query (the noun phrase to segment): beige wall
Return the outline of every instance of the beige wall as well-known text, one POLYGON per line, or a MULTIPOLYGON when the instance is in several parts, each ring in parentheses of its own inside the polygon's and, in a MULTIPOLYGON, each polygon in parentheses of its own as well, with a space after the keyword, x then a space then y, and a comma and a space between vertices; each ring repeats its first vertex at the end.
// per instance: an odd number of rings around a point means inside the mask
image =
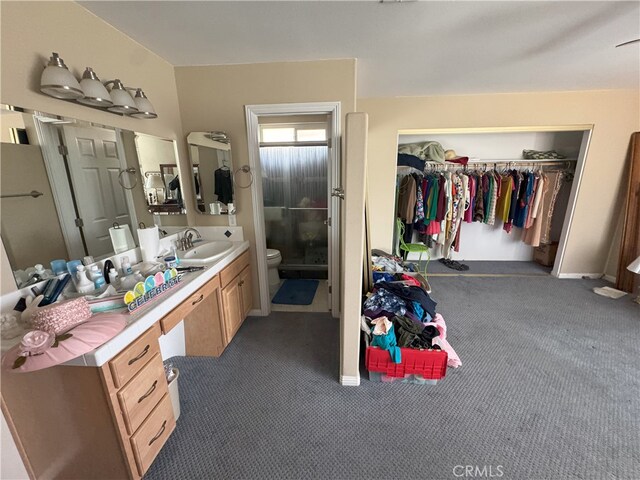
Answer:
POLYGON ((638 90, 566 92, 394 98, 374 98, 358 99, 358 109, 369 114, 369 135, 368 200, 371 211, 371 239, 373 248, 391 249, 392 237, 396 149, 398 131, 408 129, 480 127, 551 126, 593 124, 594 128, 576 207, 573 225, 569 234, 565 259, 561 273, 603 273, 618 218, 617 213, 621 207, 618 200, 628 144, 631 133, 640 129, 640 94, 638 90))
MULTIPOLYGON (((98 123, 172 139, 181 139, 182 129, 173 66, 83 8, 76 3, 65 1, 61 2, 0 2, 1 79, 0 102, 3 103, 98 123), (85 66, 92 66, 103 82, 118 76, 127 86, 141 86, 156 109, 159 117, 150 121, 124 117, 73 103, 51 98, 39 92, 39 78, 52 51, 59 53, 72 72, 79 78, 85 66)), ((184 142, 178 142, 180 160, 188 158, 184 142)), ((2 269, 2 292, 12 280, 2 269)))
MULTIPOLYGON (((274 63, 222 66, 176 67, 176 79, 184 136, 193 131, 222 130, 230 134, 234 169, 249 163, 244 106, 255 104, 297 103, 331 101, 340 101, 344 125, 344 113, 355 110, 355 59, 306 62, 274 63)), ((236 188, 234 193, 238 212, 237 216, 238 224, 244 227, 245 239, 251 242, 253 261, 255 266, 255 238, 253 222, 251 190, 236 188)), ((189 219, 197 225, 227 225, 227 216, 190 215, 189 219)), ((254 308, 259 306, 257 271, 254 267, 254 308)), ((194 209, 191 201, 189 208, 194 209)))

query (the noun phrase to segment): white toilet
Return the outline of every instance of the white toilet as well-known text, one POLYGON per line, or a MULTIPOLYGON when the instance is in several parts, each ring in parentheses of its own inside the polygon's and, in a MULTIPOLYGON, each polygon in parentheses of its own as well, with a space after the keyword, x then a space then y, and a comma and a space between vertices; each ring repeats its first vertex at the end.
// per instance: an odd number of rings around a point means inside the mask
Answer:
POLYGON ((281 254, 279 250, 275 249, 271 249, 267 248, 267 262, 268 270, 269 288, 274 294, 276 287, 277 289, 280 283, 280 279, 278 271, 278 267, 282 260, 281 254))

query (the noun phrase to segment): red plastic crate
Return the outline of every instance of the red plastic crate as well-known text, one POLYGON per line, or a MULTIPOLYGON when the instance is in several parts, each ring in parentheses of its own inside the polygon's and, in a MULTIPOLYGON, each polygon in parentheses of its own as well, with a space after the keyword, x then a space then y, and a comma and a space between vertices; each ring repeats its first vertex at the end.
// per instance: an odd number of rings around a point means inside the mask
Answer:
POLYGON ((389 352, 378 347, 366 347, 365 360, 367 370, 375 372, 383 373, 391 377, 403 377, 407 374, 416 374, 421 376, 426 379, 432 379, 437 380, 445 377, 446 373, 448 356, 445 351, 431 350, 420 350, 405 348, 401 348, 401 363, 392 363, 389 352))

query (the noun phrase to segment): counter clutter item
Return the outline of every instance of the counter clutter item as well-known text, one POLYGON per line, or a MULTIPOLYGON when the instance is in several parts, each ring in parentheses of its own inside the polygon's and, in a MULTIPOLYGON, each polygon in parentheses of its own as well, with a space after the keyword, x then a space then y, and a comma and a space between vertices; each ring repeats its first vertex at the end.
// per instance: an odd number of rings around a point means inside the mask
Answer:
POLYGON ((3 369, 13 372, 24 373, 39 370, 61 364, 78 357, 100 346, 115 336, 124 329, 127 323, 127 315, 110 313, 96 315, 87 319, 82 323, 61 334, 56 334, 39 330, 32 330, 25 335, 20 344, 7 351, 1 360, 3 369))
MULTIPOLYGON (((138 228, 138 237, 141 254, 143 262, 151 262, 155 260, 159 250, 159 232, 157 226, 146 228, 138 228)), ((141 222, 141 226, 145 226, 141 222)))
POLYGON ((125 294, 124 299, 129 311, 132 312, 157 296, 178 285, 181 278, 175 268, 163 272, 159 272, 146 278, 144 282, 140 282, 136 284, 133 290, 129 291, 125 294))

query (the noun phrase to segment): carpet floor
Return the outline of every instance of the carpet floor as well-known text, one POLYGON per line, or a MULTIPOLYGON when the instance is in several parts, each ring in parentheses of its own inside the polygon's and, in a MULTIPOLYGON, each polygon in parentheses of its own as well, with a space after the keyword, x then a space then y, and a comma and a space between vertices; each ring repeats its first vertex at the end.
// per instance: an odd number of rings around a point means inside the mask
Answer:
MULTIPOLYGON (((470 267, 468 271, 458 271, 448 268, 444 264, 437 260, 431 260, 427 266, 427 271, 429 275, 437 275, 441 274, 456 275, 496 274, 513 275, 548 275, 551 271, 551 267, 545 267, 534 262, 520 261, 469 261, 459 260, 462 263, 470 267)), ((424 260, 421 264, 421 270, 424 270, 424 260)))
POLYGON ((550 277, 436 277, 431 280, 435 300, 448 325, 448 338, 464 363, 435 386, 372 383, 364 372, 361 387, 342 387, 337 383, 339 359, 338 321, 320 313, 277 313, 265 318, 248 318, 221 358, 174 358, 181 371, 179 382, 182 413, 176 429, 146 475, 147 479, 430 479, 481 478, 524 479, 640 479, 640 307, 627 296, 617 301, 597 296, 590 289, 604 282, 589 280, 560 280, 550 277), (470 465, 472 475, 463 475, 470 465))

